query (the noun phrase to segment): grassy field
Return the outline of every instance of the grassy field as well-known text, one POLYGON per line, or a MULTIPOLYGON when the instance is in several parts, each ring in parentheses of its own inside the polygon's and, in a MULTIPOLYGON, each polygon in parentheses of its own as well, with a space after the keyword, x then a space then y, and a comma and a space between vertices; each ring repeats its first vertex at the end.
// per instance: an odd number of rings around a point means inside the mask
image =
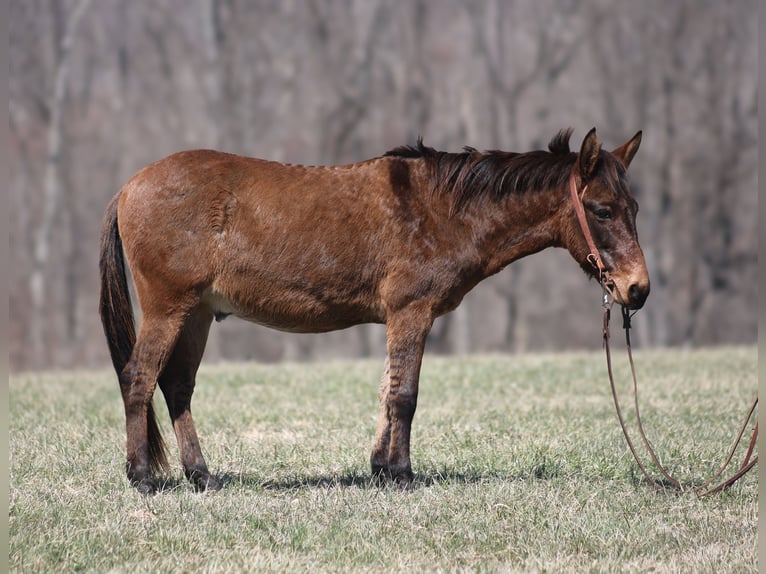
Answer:
MULTIPOLYGON (((193 408, 209 466, 226 484, 219 494, 196 494, 177 467, 160 495, 145 499, 129 487, 124 476, 124 417, 115 378, 109 371, 11 376, 10 383, 10 572, 251 572, 526 571, 757 572, 757 472, 752 472, 726 493, 706 499, 657 493, 641 479, 625 445, 613 410, 602 354, 572 354, 424 359, 412 450, 416 484, 410 493, 371 484, 367 462, 377 414, 377 385, 383 361, 340 362, 314 365, 229 365, 202 367, 193 408)), ((723 458, 757 388, 757 351, 753 348, 637 352, 642 411, 647 432, 671 471, 687 482, 707 476, 723 458)), ((626 407, 630 398, 622 353, 616 357, 626 407)), ((161 421, 174 458, 177 453, 163 405, 161 421)))

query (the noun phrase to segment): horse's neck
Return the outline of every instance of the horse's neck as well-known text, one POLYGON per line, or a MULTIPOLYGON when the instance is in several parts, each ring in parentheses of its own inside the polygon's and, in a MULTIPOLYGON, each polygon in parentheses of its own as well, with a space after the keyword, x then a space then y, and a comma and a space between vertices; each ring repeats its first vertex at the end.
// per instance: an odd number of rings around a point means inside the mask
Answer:
POLYGON ((499 271, 511 262, 549 247, 562 245, 562 226, 564 222, 561 212, 568 196, 566 189, 530 190, 515 192, 503 199, 475 198, 456 208, 450 192, 433 193, 427 172, 422 162, 412 165, 410 193, 419 194, 428 208, 435 227, 437 233, 448 241, 473 245, 473 260, 478 256, 482 269, 480 273, 486 277, 499 271))
POLYGON ((530 191, 510 196, 501 203, 485 202, 480 216, 474 215, 477 246, 485 263, 485 271, 487 275, 494 274, 514 261, 547 248, 561 245, 562 225, 561 211, 564 190, 549 190, 547 191, 530 191))

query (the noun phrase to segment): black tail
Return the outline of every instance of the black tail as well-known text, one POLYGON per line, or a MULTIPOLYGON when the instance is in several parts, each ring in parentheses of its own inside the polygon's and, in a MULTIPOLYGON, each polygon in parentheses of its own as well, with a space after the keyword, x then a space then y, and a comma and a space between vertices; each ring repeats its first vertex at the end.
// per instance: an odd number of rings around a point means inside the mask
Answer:
MULTIPOLYGON (((101 281, 100 306, 100 315, 113 364, 119 378, 130 358, 136 341, 136 335, 132 307, 130 299, 121 239, 117 223, 118 192, 107 207, 101 235, 100 258, 99 262, 101 281)), ((147 434, 151 472, 156 473, 163 471, 170 473, 166 452, 166 447, 157 423, 152 403, 148 404, 147 422, 147 434)))

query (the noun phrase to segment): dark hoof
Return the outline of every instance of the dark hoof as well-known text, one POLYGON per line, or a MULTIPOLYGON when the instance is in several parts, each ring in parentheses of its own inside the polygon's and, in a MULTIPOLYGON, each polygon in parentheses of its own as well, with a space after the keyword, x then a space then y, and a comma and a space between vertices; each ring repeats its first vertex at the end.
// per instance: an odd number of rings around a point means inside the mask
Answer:
POLYGON ((391 478, 390 472, 386 466, 374 464, 372 466, 372 481, 378 486, 383 486, 389 482, 391 478))
POLYGON ((412 486, 414 476, 412 472, 409 468, 392 471, 390 467, 372 464, 372 477, 375 482, 381 486, 388 484, 392 484, 404 490, 409 490, 412 486))
POLYGON ((205 478, 200 478, 195 481, 195 486, 198 492, 203 492, 207 491, 210 492, 216 492, 221 490, 222 486, 221 482, 211 475, 209 475, 205 478))
POLYGON ((411 470, 408 470, 392 475, 392 480, 394 484, 403 490, 411 490, 413 487, 414 476, 411 470))
POLYGON ((152 479, 148 468, 144 467, 134 467, 127 463, 126 466, 126 472, 128 480, 131 486, 135 487, 141 494, 150 496, 156 494, 159 490, 156 482, 152 479))
POLYGON ((147 477, 140 480, 135 481, 131 481, 131 485, 135 487, 142 495, 148 496, 152 496, 156 494, 159 490, 157 485, 153 479, 147 477))
POLYGON ((208 491, 213 492, 221 490, 222 485, 216 478, 205 471, 198 471, 196 470, 191 472, 187 472, 187 477, 192 483, 198 492, 203 492, 208 491))

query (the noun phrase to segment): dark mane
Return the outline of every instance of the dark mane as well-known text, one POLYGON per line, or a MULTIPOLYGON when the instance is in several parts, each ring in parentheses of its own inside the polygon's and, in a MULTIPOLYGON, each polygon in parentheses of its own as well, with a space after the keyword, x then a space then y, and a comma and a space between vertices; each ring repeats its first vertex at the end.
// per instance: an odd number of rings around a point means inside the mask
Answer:
POLYGON ((388 151, 384 156, 424 160, 429 170, 431 188, 434 193, 451 193, 453 200, 453 210, 457 210, 468 202, 485 198, 498 199, 514 193, 555 188, 566 184, 576 157, 569 147, 569 140, 573 130, 569 128, 559 132, 549 143, 549 151, 537 150, 524 153, 519 153, 491 150, 480 152, 470 147, 464 147, 464 151, 459 153, 442 152, 423 144, 422 138, 418 138, 416 146, 401 146, 388 151))

